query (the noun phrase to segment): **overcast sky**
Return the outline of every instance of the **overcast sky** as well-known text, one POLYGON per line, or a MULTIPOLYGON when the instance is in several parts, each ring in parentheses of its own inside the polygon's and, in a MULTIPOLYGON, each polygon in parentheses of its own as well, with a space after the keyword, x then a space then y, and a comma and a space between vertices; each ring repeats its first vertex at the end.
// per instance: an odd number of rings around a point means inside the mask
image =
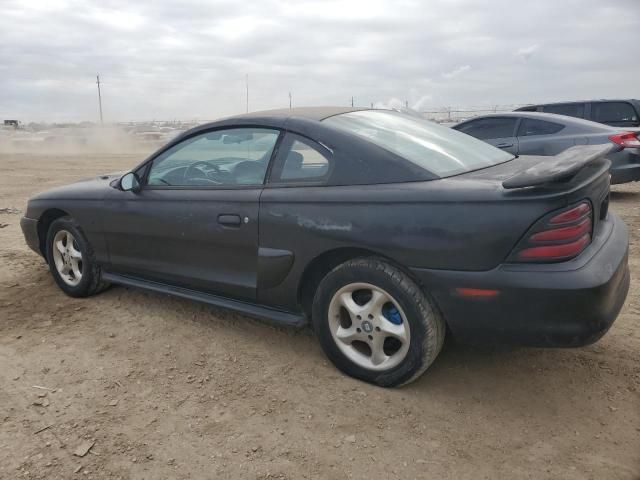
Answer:
POLYGON ((104 113, 106 121, 161 119, 209 119, 245 111, 245 74, 249 75, 249 109, 254 110, 288 106, 288 91, 292 92, 294 105, 348 105, 354 96, 356 105, 392 105, 407 100, 410 106, 422 110, 445 106, 499 105, 586 98, 640 97, 640 0, 500 0, 358 1, 340 0, 251 1, 161 0, 145 1, 1 0, 0 5, 0 118, 17 118, 25 121, 97 120, 98 114, 95 75, 101 73, 104 113))

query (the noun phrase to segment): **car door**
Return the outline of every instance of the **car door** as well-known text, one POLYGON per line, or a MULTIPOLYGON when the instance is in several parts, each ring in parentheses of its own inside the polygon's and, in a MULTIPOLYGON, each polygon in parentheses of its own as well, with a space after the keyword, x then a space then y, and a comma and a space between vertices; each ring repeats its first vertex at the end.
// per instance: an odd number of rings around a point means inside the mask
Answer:
MULTIPOLYGON (((279 147, 267 184, 260 201, 260 252, 258 286, 258 298, 261 302, 289 309, 298 291, 298 282, 303 269, 318 251, 322 251, 333 236, 335 228, 341 231, 341 225, 331 225, 323 211, 322 202, 327 200, 324 185, 335 167, 331 150, 309 139, 293 133, 287 133, 279 147), (322 196, 322 201, 310 201, 313 196, 322 196)), ((338 217, 346 215, 338 206, 332 214, 338 217)))
POLYGON ((537 155, 548 156, 555 155, 574 145, 576 140, 571 136, 566 136, 562 134, 566 127, 559 123, 526 117, 521 119, 518 129, 517 136, 520 155, 537 155))
POLYGON ((139 171, 141 188, 137 193, 114 189, 105 201, 105 236, 109 252, 109 269, 113 272, 164 283, 237 298, 255 299, 257 279, 258 217, 259 200, 269 162, 280 134, 279 130, 262 128, 227 128, 200 133, 186 139, 159 154, 139 171))
POLYGON ((492 116, 471 120, 455 127, 456 129, 511 153, 517 155, 519 151, 518 142, 517 138, 515 134, 518 120, 518 117, 494 117, 492 116))

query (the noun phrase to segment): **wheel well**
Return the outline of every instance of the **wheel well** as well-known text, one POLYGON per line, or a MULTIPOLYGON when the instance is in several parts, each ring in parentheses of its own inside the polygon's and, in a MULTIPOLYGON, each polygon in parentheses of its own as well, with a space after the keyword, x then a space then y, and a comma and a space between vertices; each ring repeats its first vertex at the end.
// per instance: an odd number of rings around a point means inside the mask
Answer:
POLYGON ((37 228, 39 241, 39 245, 42 256, 46 259, 46 240, 48 231, 50 226, 52 222, 61 217, 68 216, 68 213, 60 209, 49 209, 44 212, 39 219, 37 228))
MULTIPOLYGON (((298 292, 298 302, 302 307, 304 314, 311 319, 313 298, 320 282, 329 272, 339 265, 345 262, 356 258, 369 257, 373 256, 383 259, 401 270, 406 274, 427 294, 424 286, 420 280, 407 268, 387 256, 366 249, 346 247, 328 251, 314 258, 307 266, 302 275, 298 292)), ((429 296, 433 307, 436 308, 441 312, 439 306, 433 297, 429 296)))
MULTIPOLYGON (((316 257, 308 264, 303 273, 298 291, 298 301, 307 317, 311 319, 311 311, 313 299, 318 286, 322 279, 332 270, 339 265, 349 260, 357 258, 375 256, 384 257, 376 252, 364 249, 347 247, 327 251, 316 257)), ((391 260, 388 261, 395 263, 391 260)))

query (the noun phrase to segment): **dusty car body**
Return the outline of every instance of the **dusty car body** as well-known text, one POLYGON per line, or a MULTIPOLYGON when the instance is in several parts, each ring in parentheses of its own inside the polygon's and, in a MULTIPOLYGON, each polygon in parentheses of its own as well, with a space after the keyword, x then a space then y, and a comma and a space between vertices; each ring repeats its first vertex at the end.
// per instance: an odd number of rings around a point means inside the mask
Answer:
POLYGON ((126 174, 105 175, 43 193, 31 199, 21 225, 28 245, 48 260, 57 283, 70 295, 84 296, 99 291, 106 282, 150 289, 214 304, 282 324, 300 326, 312 322, 328 357, 347 374, 382 385, 397 385, 415 379, 432 362, 441 347, 446 326, 456 337, 475 343, 500 342, 540 346, 580 346, 597 340, 609 329, 623 304, 629 284, 627 231, 620 218, 608 211, 609 183, 607 150, 599 146, 581 147, 561 157, 514 157, 466 135, 395 112, 333 108, 312 108, 257 113, 221 120, 185 132, 126 174), (215 160, 202 160, 214 150, 197 147, 199 141, 230 153, 215 160))

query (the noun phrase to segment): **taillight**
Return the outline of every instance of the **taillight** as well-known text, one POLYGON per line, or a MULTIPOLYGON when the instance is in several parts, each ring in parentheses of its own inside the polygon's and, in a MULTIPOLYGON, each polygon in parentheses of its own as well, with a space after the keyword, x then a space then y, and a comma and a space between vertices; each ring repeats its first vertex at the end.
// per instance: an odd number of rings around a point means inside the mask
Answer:
POLYGON ((611 141, 624 148, 640 148, 640 139, 635 132, 625 132, 620 134, 612 135, 608 137, 611 141))
POLYGON ((531 235, 531 240, 538 242, 546 241, 569 240, 582 236, 591 232, 592 226, 591 218, 586 218, 578 224, 566 227, 557 228, 543 231, 531 235))
POLYGON ((591 207, 589 203, 585 202, 575 207, 554 216, 549 220, 549 223, 554 224, 559 224, 563 223, 572 222, 582 218, 591 211, 591 207))
POLYGON ((511 261, 522 262, 552 262, 568 260, 578 255, 591 243, 593 227, 592 208, 590 202, 584 201, 577 205, 554 215, 549 218, 542 219, 519 245, 517 249, 511 257, 511 261))

